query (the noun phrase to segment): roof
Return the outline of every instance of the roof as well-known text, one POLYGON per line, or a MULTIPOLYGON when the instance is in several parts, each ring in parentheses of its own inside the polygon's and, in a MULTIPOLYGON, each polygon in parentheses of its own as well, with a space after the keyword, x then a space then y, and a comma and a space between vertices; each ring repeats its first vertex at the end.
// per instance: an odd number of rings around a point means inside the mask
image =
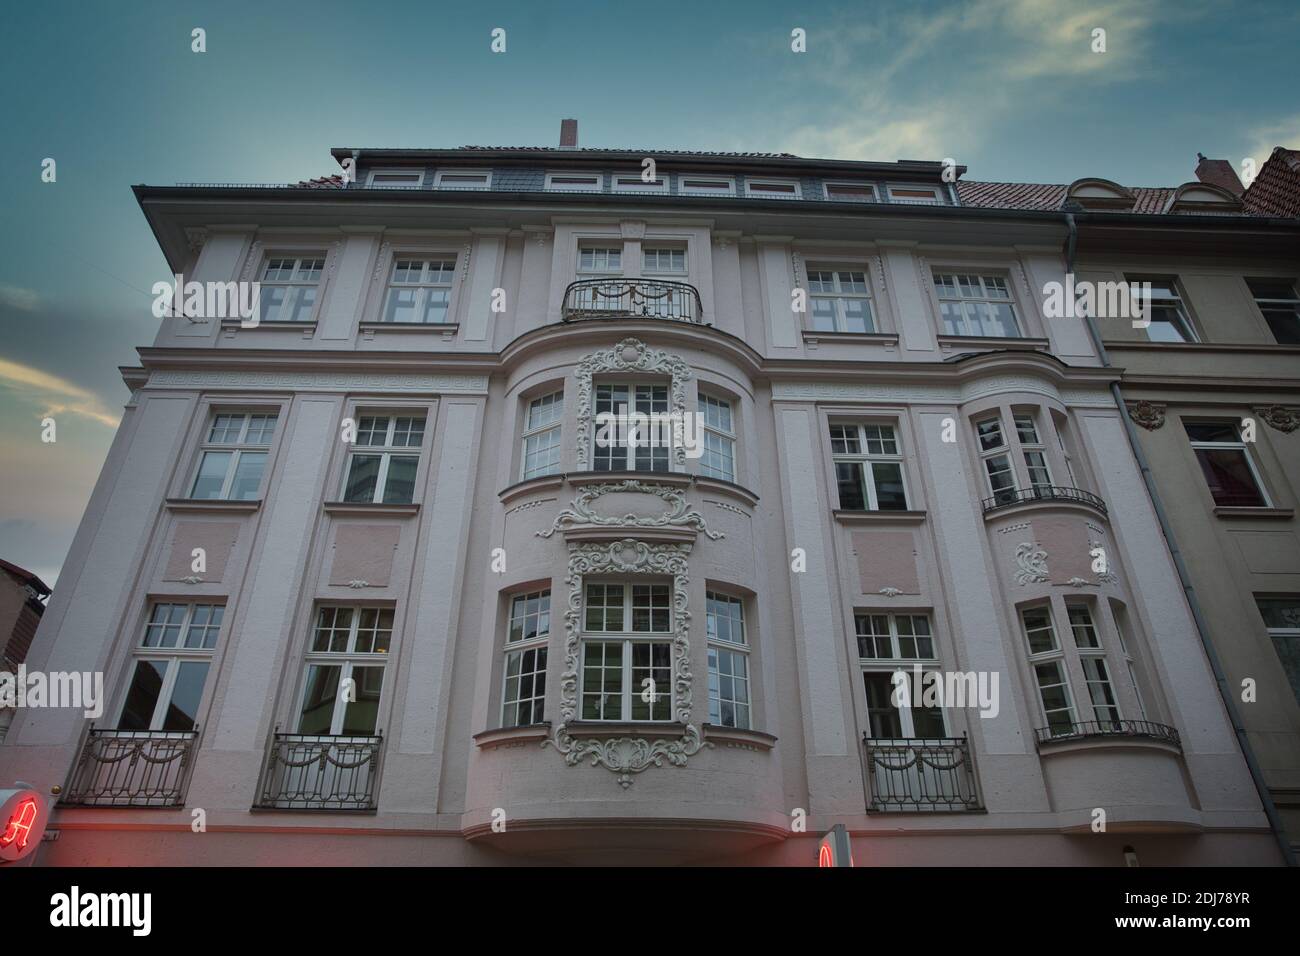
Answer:
MULTIPOLYGON (((956 190, 963 205, 990 208, 1038 210, 1061 210, 1069 187, 1062 184, 1041 184, 958 181, 956 190)), ((1132 187, 1130 191, 1134 197, 1134 207, 1123 211, 1141 214, 1161 214, 1176 189, 1169 187, 1132 187)))
POLYGON ((43 595, 49 595, 52 589, 47 585, 35 574, 13 563, 0 559, 0 570, 3 570, 20 579, 24 584, 28 584, 43 595))
POLYGON ((1287 218, 1300 217, 1300 150, 1292 150, 1277 146, 1242 196, 1247 211, 1255 215, 1268 215, 1287 218))
POLYGON ((497 146, 467 145, 458 148, 465 151, 498 152, 529 152, 571 154, 575 153, 618 154, 641 157, 653 156, 686 157, 717 157, 757 159, 799 159, 804 158, 788 152, 705 151, 685 150, 650 150, 619 148, 528 146, 497 146))

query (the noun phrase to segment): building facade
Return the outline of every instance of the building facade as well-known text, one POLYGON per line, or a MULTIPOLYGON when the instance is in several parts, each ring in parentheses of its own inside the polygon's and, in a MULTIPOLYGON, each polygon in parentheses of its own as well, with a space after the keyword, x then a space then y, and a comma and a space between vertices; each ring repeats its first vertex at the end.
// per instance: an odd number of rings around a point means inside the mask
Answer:
MULTIPOLYGON (((199 284, 261 283, 256 324, 187 305, 123 373, 133 395, 29 658, 29 667, 105 673, 110 699, 96 723, 69 709, 25 709, 0 752, 0 773, 58 793, 45 863, 718 863, 815 865, 821 834, 844 823, 857 865, 924 864, 1277 864, 1282 859, 1133 453, 1113 387, 1127 372, 1106 360, 1083 318, 1056 315, 1042 290, 1067 281, 1069 221, 1060 208, 1030 208, 939 163, 818 161, 783 155, 578 150, 574 140, 557 149, 335 150, 345 175, 284 187, 137 187, 137 197, 173 272, 199 284)), ((1258 229, 1294 245, 1296 228, 1267 219, 1258 229)), ((1180 213, 1161 210, 1134 217, 1161 230, 1180 213)))

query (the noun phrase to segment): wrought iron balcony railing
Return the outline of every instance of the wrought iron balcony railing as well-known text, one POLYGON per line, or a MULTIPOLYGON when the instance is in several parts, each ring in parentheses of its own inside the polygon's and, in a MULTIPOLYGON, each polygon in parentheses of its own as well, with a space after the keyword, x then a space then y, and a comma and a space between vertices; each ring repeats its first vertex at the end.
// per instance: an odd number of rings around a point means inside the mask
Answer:
POLYGON ((876 811, 970 811, 981 810, 967 738, 898 738, 876 739, 863 735, 867 752, 871 800, 870 809, 876 811))
POLYGON ((136 731, 101 729, 91 727, 86 736, 68 786, 59 802, 66 805, 105 807, 179 807, 184 805, 185 791, 199 731, 136 731))
POLYGON ((987 514, 1011 506, 1033 501, 1067 501, 1085 504, 1097 510, 1104 515, 1108 514, 1105 502, 1097 495, 1076 488, 1060 486, 1047 486, 1043 485, 1024 489, 1007 489, 981 501, 983 512, 987 514))
POLYGON ((703 322, 701 300, 697 289, 689 284, 675 281, 639 278, 601 278, 574 281, 566 288, 563 305, 563 320, 568 321, 585 319, 631 317, 664 319, 699 324, 703 322))
POLYGON ((382 734, 370 736, 275 734, 271 742, 254 806, 260 808, 366 812, 375 810, 383 741, 382 734))
POLYGON ((1036 729, 1037 744, 1070 740, 1106 737, 1131 737, 1155 739, 1181 748, 1180 738, 1176 729, 1170 726, 1145 720, 1110 720, 1100 721, 1064 723, 1036 729))

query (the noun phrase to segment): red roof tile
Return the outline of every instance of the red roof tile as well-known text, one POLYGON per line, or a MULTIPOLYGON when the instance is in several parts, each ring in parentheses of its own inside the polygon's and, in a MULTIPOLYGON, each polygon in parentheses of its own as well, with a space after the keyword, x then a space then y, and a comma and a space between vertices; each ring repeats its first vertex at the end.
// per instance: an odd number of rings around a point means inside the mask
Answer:
POLYGON ((1252 214, 1282 217, 1300 217, 1300 150, 1291 150, 1276 146, 1272 153, 1243 195, 1243 200, 1246 210, 1252 214))

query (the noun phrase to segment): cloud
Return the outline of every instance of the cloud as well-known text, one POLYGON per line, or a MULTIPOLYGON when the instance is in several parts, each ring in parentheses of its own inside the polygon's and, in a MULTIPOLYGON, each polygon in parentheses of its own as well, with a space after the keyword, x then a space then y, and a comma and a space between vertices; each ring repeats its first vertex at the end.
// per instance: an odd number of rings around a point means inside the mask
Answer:
POLYGON ((100 397, 88 390, 36 368, 0 358, 0 385, 8 386, 32 402, 40 405, 44 410, 41 417, 58 415, 65 412, 85 417, 111 428, 117 428, 120 419, 107 408, 100 397))
POLYGON ((39 301, 37 293, 31 290, 6 284, 0 284, 0 304, 16 309, 30 312, 36 309, 39 301))
POLYGON ((1290 149, 1300 149, 1300 112, 1271 124, 1256 127, 1247 134, 1250 142, 1254 144, 1247 156, 1254 159, 1256 171, 1262 168, 1275 146, 1280 146, 1290 149))

